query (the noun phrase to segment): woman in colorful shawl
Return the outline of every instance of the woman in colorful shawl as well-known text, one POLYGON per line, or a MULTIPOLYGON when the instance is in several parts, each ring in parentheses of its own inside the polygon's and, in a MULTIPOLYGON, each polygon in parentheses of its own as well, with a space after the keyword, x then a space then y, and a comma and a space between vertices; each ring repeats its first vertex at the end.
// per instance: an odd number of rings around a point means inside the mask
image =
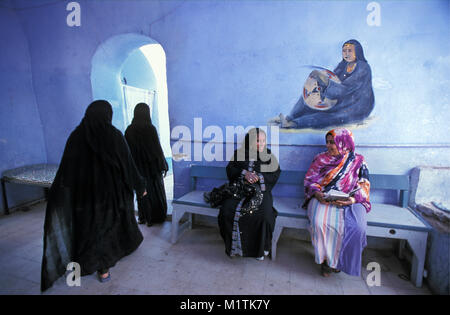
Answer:
POLYGON ((311 239, 315 249, 315 262, 322 265, 321 271, 323 276, 328 277, 331 272, 337 272, 341 270, 350 275, 359 276, 361 267, 361 256, 366 243, 366 213, 370 211, 371 207, 369 199, 370 186, 368 169, 363 156, 354 152, 355 148, 352 132, 343 128, 330 130, 326 135, 326 143, 328 151, 318 154, 314 159, 304 179, 305 193, 305 204, 310 222, 311 239), (356 190, 352 196, 344 200, 326 201, 326 194, 332 189, 348 194, 356 190))

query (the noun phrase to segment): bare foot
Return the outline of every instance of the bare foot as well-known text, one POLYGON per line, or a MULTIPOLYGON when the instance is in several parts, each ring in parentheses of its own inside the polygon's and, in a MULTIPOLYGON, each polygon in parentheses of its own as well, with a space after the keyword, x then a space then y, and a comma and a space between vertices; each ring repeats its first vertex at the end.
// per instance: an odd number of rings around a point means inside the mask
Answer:
POLYGON ((280 116, 276 116, 272 118, 267 122, 270 124, 279 125, 281 123, 280 116))
POLYGON ((283 128, 293 128, 297 126, 293 121, 288 121, 284 115, 282 114, 279 115, 280 119, 280 127, 283 128))

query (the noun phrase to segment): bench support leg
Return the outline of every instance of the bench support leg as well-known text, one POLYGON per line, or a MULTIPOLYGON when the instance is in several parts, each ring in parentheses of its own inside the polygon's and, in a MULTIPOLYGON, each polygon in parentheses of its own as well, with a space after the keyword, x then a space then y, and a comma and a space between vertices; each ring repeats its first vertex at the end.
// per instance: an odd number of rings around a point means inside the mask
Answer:
POLYGON ((406 240, 401 239, 400 241, 399 239, 399 243, 398 254, 399 259, 404 259, 404 251, 406 244, 406 240))
POLYGON ((194 218, 195 218, 194 214, 190 213, 188 213, 188 227, 189 229, 193 229, 194 222, 194 218))
POLYGON ((276 259, 277 243, 282 232, 283 228, 283 226, 277 225, 275 225, 274 231, 272 237, 272 241, 271 256, 271 260, 275 260, 276 259))
POLYGON ((409 241, 410 246, 413 251, 412 265, 411 272, 411 280, 415 285, 417 287, 421 287, 422 285, 424 270, 424 266, 426 253, 427 239, 427 234, 421 239, 409 241))
POLYGON ((174 244, 177 242, 179 229, 179 223, 181 219, 185 212, 185 211, 173 209, 172 216, 171 239, 171 243, 174 244))
POLYGON ((3 201, 5 215, 10 215, 9 208, 7 200, 6 189, 5 184, 6 182, 2 177, 1 182, 2 189, 3 201))

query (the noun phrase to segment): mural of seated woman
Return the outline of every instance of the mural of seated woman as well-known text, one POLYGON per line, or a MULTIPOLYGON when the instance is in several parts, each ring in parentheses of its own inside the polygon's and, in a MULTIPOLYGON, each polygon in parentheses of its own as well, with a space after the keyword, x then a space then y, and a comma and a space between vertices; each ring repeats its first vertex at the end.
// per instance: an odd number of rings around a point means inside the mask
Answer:
POLYGON ((371 69, 364 56, 363 48, 358 41, 353 39, 344 43, 342 47, 342 56, 343 60, 339 63, 334 72, 339 79, 340 83, 330 79, 326 72, 314 70, 309 76, 317 80, 322 99, 325 98, 336 101, 335 105, 325 110, 312 108, 307 105, 302 95, 291 111, 289 115, 285 116, 281 114, 269 122, 279 124, 281 128, 292 128, 301 129, 306 128, 321 129, 326 127, 342 125, 361 122, 368 117, 374 107, 374 96, 372 86, 372 82, 371 69))

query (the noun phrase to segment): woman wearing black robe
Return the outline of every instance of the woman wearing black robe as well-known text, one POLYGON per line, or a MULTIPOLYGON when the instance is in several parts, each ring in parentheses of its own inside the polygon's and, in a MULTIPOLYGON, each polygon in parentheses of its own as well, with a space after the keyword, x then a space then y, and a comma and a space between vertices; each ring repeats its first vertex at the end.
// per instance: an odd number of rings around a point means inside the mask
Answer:
POLYGON ((277 213, 273 206, 273 198, 271 192, 279 177, 281 171, 276 158, 266 146, 266 134, 260 128, 253 128, 245 137, 244 143, 241 148, 235 151, 233 158, 228 164, 226 169, 228 178, 230 183, 238 180, 241 175, 250 183, 255 183, 259 184, 263 193, 263 200, 258 210, 251 213, 244 214, 239 211, 243 201, 232 198, 225 200, 220 209, 218 220, 221 235, 225 243, 225 253, 230 256, 254 257, 261 260, 269 253, 277 213))
POLYGON ((68 138, 60 165, 49 193, 44 226, 44 248, 41 275, 41 291, 47 290, 60 277, 65 273, 68 263, 75 262, 81 266, 81 276, 91 274, 98 270, 100 281, 109 279, 109 268, 113 267, 121 258, 132 253, 139 246, 143 239, 134 215, 133 190, 140 196, 145 195, 145 179, 140 176, 132 158, 127 144, 121 132, 112 126, 112 107, 107 101, 95 101, 89 105, 82 121, 68 138))
POLYGON ((156 128, 152 125, 151 120, 149 106, 144 103, 138 103, 134 110, 134 117, 132 122, 125 132, 125 137, 129 145, 134 160, 141 175, 144 176, 147 182, 147 196, 138 201, 139 224, 147 223, 149 227, 155 223, 161 223, 165 221, 167 214, 167 202, 163 179, 168 171, 168 165, 161 147, 156 128))

